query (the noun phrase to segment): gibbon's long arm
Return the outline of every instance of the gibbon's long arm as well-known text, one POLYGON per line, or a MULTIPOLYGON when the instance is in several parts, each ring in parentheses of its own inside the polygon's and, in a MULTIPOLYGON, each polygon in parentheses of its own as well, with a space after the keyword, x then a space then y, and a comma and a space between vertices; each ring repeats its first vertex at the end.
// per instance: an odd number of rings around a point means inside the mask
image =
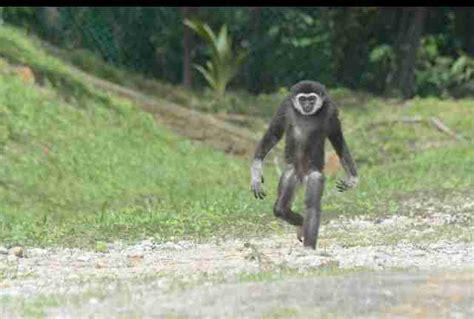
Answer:
POLYGON ((284 102, 280 107, 273 118, 266 132, 256 148, 251 169, 251 190, 254 194, 255 198, 263 199, 266 195, 261 185, 264 181, 263 174, 263 161, 268 153, 278 142, 283 136, 285 128, 285 121, 287 102, 284 102))
POLYGON ((355 187, 358 183, 357 169, 351 155, 343 134, 340 121, 336 113, 331 122, 331 129, 328 135, 328 138, 336 152, 347 175, 347 178, 339 181, 337 185, 338 190, 342 192, 350 188, 355 187))
POLYGON ((271 149, 279 142, 283 135, 285 130, 286 102, 278 109, 271 122, 268 128, 263 137, 259 143, 256 149, 254 156, 254 160, 259 160, 263 161, 266 156, 271 149))

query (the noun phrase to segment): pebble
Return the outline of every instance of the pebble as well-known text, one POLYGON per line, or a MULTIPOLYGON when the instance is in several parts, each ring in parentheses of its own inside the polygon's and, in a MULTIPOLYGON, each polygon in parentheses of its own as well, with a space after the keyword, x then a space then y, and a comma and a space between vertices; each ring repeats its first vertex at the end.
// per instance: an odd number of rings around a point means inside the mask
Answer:
POLYGON ((83 262, 87 262, 91 260, 91 257, 86 255, 81 255, 83 256, 79 256, 77 259, 78 261, 83 262))
POLYGON ((128 253, 127 252, 127 257, 132 258, 144 258, 144 252, 142 251, 133 251, 128 253))
POLYGON ((16 247, 13 247, 8 250, 8 254, 11 255, 15 256, 19 258, 25 257, 24 256, 24 251, 23 247, 18 246, 14 246, 16 247))
POLYGON ((157 246, 158 249, 169 250, 183 250, 183 247, 178 244, 176 244, 172 242, 168 242, 161 244, 157 246))

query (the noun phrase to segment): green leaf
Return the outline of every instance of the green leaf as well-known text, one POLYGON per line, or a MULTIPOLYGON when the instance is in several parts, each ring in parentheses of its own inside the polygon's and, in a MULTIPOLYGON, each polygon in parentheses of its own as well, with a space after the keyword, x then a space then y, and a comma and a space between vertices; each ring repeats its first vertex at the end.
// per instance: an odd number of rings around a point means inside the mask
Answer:
POLYGON ((185 25, 189 27, 193 30, 200 36, 204 38, 206 40, 211 43, 216 41, 215 35, 208 25, 201 22, 197 20, 192 20, 186 19, 184 22, 185 25))
POLYGON ((206 61, 206 68, 199 65, 193 65, 204 77, 210 86, 211 87, 220 94, 224 94, 227 85, 237 73, 239 68, 248 54, 247 50, 240 51, 234 56, 233 49, 233 41, 231 36, 229 35, 227 25, 224 24, 220 29, 217 37, 208 24, 195 20, 185 20, 184 24, 191 28, 193 30, 208 43, 211 50, 210 60, 206 61))
POLYGON ((199 65, 195 64, 193 66, 202 74, 211 87, 215 89, 217 86, 216 82, 213 77, 211 73, 209 73, 206 69, 199 65))
POLYGON ((467 59, 465 56, 461 56, 452 64, 451 68, 451 72, 452 74, 456 74, 462 72, 467 63, 467 59))

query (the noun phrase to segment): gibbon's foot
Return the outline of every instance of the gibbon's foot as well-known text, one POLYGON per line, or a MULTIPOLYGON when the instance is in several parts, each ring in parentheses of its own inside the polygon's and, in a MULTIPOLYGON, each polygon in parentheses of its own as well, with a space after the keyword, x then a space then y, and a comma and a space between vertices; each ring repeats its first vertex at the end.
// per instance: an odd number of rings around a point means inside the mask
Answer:
POLYGON ((297 226, 296 228, 296 232, 297 238, 302 244, 303 240, 303 226, 297 226))

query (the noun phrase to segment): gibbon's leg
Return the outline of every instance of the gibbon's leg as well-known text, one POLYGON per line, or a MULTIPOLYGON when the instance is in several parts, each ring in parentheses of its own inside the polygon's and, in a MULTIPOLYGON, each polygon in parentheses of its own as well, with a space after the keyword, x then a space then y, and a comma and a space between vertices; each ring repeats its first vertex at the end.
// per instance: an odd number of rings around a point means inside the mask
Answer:
POLYGON ((319 171, 313 171, 307 176, 305 198, 305 216, 303 228, 303 233, 304 239, 303 243, 304 247, 315 249, 317 241, 319 229, 321 213, 321 201, 324 185, 324 175, 319 171))
POLYGON ((296 226, 303 226, 303 218, 300 214, 295 213, 291 210, 291 206, 293 201, 295 192, 299 182, 296 175, 293 167, 288 167, 282 175, 279 182, 278 189, 278 196, 276 201, 274 205, 274 212, 275 216, 281 218, 290 224, 296 226))

